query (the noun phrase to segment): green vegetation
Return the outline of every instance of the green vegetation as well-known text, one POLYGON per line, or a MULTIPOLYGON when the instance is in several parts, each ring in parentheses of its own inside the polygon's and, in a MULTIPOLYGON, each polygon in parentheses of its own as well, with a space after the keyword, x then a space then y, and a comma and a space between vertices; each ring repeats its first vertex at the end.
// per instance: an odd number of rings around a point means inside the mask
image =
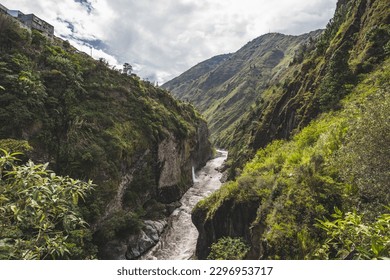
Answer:
POLYGON ((0 223, 1 227, 0 236, 0 259, 84 259, 94 257, 94 247, 91 243, 91 234, 81 214, 78 204, 79 199, 83 199, 91 191, 93 184, 84 182, 67 177, 58 176, 47 169, 47 164, 41 164, 35 165, 31 160, 22 166, 15 163, 18 161, 16 153, 10 154, 0 149, 1 154, 0 163, 0 223))
POLYGON ((0 147, 6 151, 8 151, 12 153, 16 153, 17 152, 25 154, 31 151, 32 151, 32 147, 27 143, 29 142, 24 140, 6 139, 0 139, 0 147))
MULTIPOLYGON (((206 213, 204 221, 198 221, 198 225, 209 225, 219 211, 233 204, 252 205, 255 200, 259 201, 255 219, 247 226, 250 233, 242 236, 250 246, 249 257, 269 259, 385 259, 390 257, 390 239, 388 206, 390 202, 389 190, 390 122, 389 116, 390 104, 390 63, 388 47, 390 37, 389 26, 389 1, 368 2, 364 1, 339 2, 335 17, 314 46, 301 51, 279 81, 264 91, 262 98, 238 124, 226 143, 230 143, 229 175, 233 181, 227 183, 217 192, 197 205, 193 212, 206 213)), ((219 231, 212 241, 216 242, 221 237, 229 234, 219 231)))
POLYGON ((211 251, 208 257, 209 260, 240 260, 244 259, 250 248, 245 244, 243 240, 239 238, 224 237, 220 239, 215 243, 211 246, 211 251))
MULTIPOLYGON (((94 234, 94 244, 103 244, 120 231, 135 232, 142 226, 142 217, 155 215, 144 208, 144 203, 151 199, 158 199, 157 187, 161 164, 158 158, 158 146, 167 137, 173 138, 179 145, 185 147, 189 161, 197 143, 198 128, 205 123, 191 105, 174 100, 167 91, 156 88, 149 82, 140 80, 136 75, 130 75, 130 66, 126 65, 126 74, 114 70, 102 59, 96 61, 84 53, 78 51, 68 43, 56 38, 50 39, 38 32, 21 28, 17 22, 9 16, 0 14, 0 124, 0 147, 8 152, 24 152, 24 161, 30 159, 38 163, 49 163, 48 167, 57 174, 83 180, 92 179, 96 185, 93 192, 89 193, 79 204, 81 215, 91 226, 95 232, 100 225, 107 227, 101 232, 94 234), (122 208, 116 212, 117 216, 105 215, 109 202, 113 200, 124 177, 134 179, 127 182, 123 198, 120 202, 122 208), (121 223, 127 221, 132 222, 124 227, 121 223)), ((79 256, 71 251, 67 256, 71 258, 79 256)), ((45 253, 33 256, 46 257, 45 253)))
POLYGON ((389 79, 390 69, 389 59, 384 65, 361 82, 344 101, 344 108, 336 112, 324 114, 301 131, 290 141, 274 141, 265 148, 258 151, 255 158, 246 165, 241 175, 234 181, 223 186, 221 190, 196 206, 209 210, 207 218, 211 220, 216 209, 228 199, 233 199, 237 202, 248 201, 254 196, 260 197, 261 201, 256 219, 250 227, 266 225, 267 229, 262 236, 267 258, 276 259, 344 258, 355 249, 353 258, 377 258, 390 257, 388 242, 390 232, 386 224, 389 214, 384 214, 375 222, 378 213, 383 213, 390 200, 388 191, 389 173, 388 163, 389 153, 388 149, 390 125, 388 113, 390 109, 389 79), (340 210, 333 215, 335 207, 345 212, 358 211, 363 214, 364 218, 356 214, 347 214, 343 221, 340 210), (337 218, 332 223, 328 220, 317 223, 320 217, 337 218), (361 245, 355 238, 362 238, 361 245), (320 229, 326 229, 326 235, 320 229), (320 224, 318 229, 314 224, 320 224))
MULTIPOLYGON (((174 87, 206 114, 218 145, 229 148, 227 171, 230 180, 218 191, 198 204, 193 211, 197 226, 205 226, 199 233, 210 235, 201 240, 209 259, 390 259, 389 205, 390 111, 390 1, 340 0, 335 15, 321 35, 316 32, 301 38, 272 33, 255 39, 235 54, 218 57, 197 66, 174 83, 174 87), (229 225, 240 225, 240 230, 229 225), (279 50, 273 46, 279 41, 279 50)), ((0 124, 0 146, 3 150, 0 165, 0 258, 77 259, 100 257, 98 249, 113 240, 125 240, 127 234, 137 233, 142 227, 142 219, 163 216, 167 208, 158 199, 159 172, 162 167, 158 160, 158 146, 169 136, 181 143, 186 155, 190 152, 188 146, 195 145, 196 133, 203 121, 190 104, 183 104, 173 99, 168 92, 157 88, 133 75, 127 75, 111 69, 104 60, 96 61, 72 48, 69 43, 56 39, 50 41, 38 32, 22 29, 9 17, 0 14, 0 124), (119 185, 123 194, 116 206, 110 204, 120 194, 119 185), (17 165, 14 152, 25 153, 17 165), (90 180, 96 184, 92 192, 90 180)), ((180 176, 179 188, 189 180, 180 176)))
POLYGON ((142 224, 139 218, 135 214, 130 212, 126 212, 122 210, 119 210, 111 215, 108 219, 105 220, 99 230, 95 233, 97 242, 105 242, 109 240, 113 240, 119 238, 125 238, 128 234, 137 233, 141 228, 142 224))
POLYGON ((323 259, 385 259, 389 260, 390 252, 390 214, 386 213, 382 214, 373 222, 367 224, 363 222, 364 218, 355 212, 349 212, 344 215, 337 207, 334 214, 332 215, 333 221, 325 220, 321 220, 315 225, 327 232, 327 239, 320 249, 317 250, 316 257, 323 259))
MULTIPOLYGON (((340 170, 340 175, 343 180, 347 182, 353 187, 353 192, 360 198, 353 203, 357 209, 367 215, 372 215, 376 216, 390 200, 389 184, 390 180, 389 164, 390 152, 390 115, 387 113, 390 108, 389 84, 389 79, 387 78, 390 73, 388 63, 386 69, 381 69, 379 77, 387 79, 376 83, 383 83, 383 88, 378 89, 375 93, 366 96, 360 108, 353 107, 348 113, 355 117, 350 122, 350 130, 344 142, 344 144, 338 152, 335 160, 337 169, 340 170)), ((368 89, 367 85, 360 87, 368 89)))
POLYGON ((357 86, 364 75, 373 72, 388 56, 386 52, 390 36, 389 23, 389 5, 384 1, 376 1, 368 5, 366 1, 356 0, 354 1, 340 1, 334 17, 320 36, 312 42, 306 45, 304 55, 299 55, 299 48, 296 54, 299 58, 293 58, 288 68, 281 72, 277 79, 273 79, 247 112, 245 116, 221 136, 223 146, 228 148, 230 156, 228 164, 228 179, 233 179, 240 174, 245 163, 253 157, 259 148, 263 148, 275 139, 289 139, 322 113, 341 109, 341 100, 348 95, 357 86))
POLYGON ((249 42, 234 54, 221 55, 202 62, 171 81, 167 82, 163 87, 171 90, 175 97, 190 102, 203 113, 209 125, 212 139, 218 147, 228 147, 234 125, 241 121, 247 111, 251 111, 253 106, 262 102, 262 95, 272 80, 278 80, 280 75, 285 72, 293 57, 302 44, 308 47, 312 47, 314 37, 320 33, 316 31, 311 33, 298 36, 289 36, 276 33, 266 34, 249 42))
POLYGON ((324 114, 304 128, 289 141, 276 139, 263 149, 258 150, 255 158, 248 163, 235 181, 227 183, 217 192, 197 205, 194 211, 207 210, 207 219, 212 219, 216 210, 227 201, 232 199, 237 203, 253 201, 253 197, 260 197, 260 202, 256 218, 251 225, 251 229, 262 228, 264 232, 252 247, 259 246, 264 258, 281 259, 345 258, 349 253, 351 258, 390 258, 389 243, 388 214, 384 214, 385 206, 389 204, 389 140, 390 122, 388 113, 390 109, 390 94, 389 89, 390 59, 374 72, 365 76, 343 101, 343 109, 324 114), (335 214, 333 209, 340 209, 335 214), (345 216, 341 211, 348 212, 345 216), (332 216, 335 220, 329 221, 332 216))

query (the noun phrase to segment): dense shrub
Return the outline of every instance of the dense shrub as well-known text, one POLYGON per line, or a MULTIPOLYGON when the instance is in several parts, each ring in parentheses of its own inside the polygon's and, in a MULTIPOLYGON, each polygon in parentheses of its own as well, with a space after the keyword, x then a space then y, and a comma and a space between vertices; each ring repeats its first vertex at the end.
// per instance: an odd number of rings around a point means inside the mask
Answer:
POLYGON ((352 202, 368 217, 376 216, 377 212, 382 210, 383 206, 387 204, 390 200, 390 172, 389 168, 390 148, 390 96, 388 90, 381 90, 372 95, 368 96, 363 106, 356 107, 354 112, 350 112, 357 117, 350 120, 353 129, 349 130, 345 143, 338 153, 336 160, 338 168, 344 181, 355 187, 356 199, 352 202))
MULTIPOLYGON (((319 220, 316 225, 327 233, 327 238, 323 245, 316 252, 316 257, 323 259, 390 259, 390 214, 384 213, 377 217, 373 222, 365 223, 363 215, 360 215, 355 212, 348 212, 344 214, 336 208, 331 220, 319 220)), ((389 212, 390 207, 386 208, 389 212)))
POLYGON ((239 238, 223 237, 211 246, 211 251, 208 257, 209 260, 240 260, 244 259, 249 250, 249 246, 245 244, 243 240, 239 238))

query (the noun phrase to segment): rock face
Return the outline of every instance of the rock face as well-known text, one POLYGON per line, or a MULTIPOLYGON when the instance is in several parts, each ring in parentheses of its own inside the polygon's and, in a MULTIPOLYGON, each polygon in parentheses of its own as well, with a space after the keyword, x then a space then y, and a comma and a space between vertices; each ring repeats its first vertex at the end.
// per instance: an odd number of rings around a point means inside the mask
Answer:
POLYGON ((209 141, 209 130, 206 122, 202 121, 198 123, 196 138, 195 146, 194 144, 193 148, 192 157, 192 161, 193 167, 197 170, 204 166, 209 159, 210 159, 212 154, 211 145, 209 141))
POLYGON ((128 236, 129 237, 121 240, 113 240, 107 243, 102 253, 109 259, 136 259, 153 246, 158 242, 159 238, 167 224, 165 220, 161 220, 157 221, 145 220, 143 229, 137 234, 128 236))
POLYGON ((158 185, 158 200, 164 203, 169 203, 178 200, 188 187, 190 185, 192 177, 192 169, 191 154, 189 150, 189 146, 184 142, 177 142, 171 135, 159 144, 158 149, 158 161, 161 166, 161 170, 158 185))
MULTIPOLYGON (((206 123, 201 120, 197 124, 196 133, 185 139, 180 139, 171 133, 167 133, 167 137, 160 142, 154 152, 146 151, 135 160, 133 165, 124 172, 116 194, 113 200, 108 203, 105 213, 94 227, 96 229, 104 227, 106 221, 113 217, 120 211, 125 212, 131 209, 132 205, 127 201, 126 203, 128 191, 135 188, 137 177, 146 177, 145 170, 152 169, 155 173, 155 182, 151 181, 150 185, 146 185, 142 184, 137 192, 137 205, 143 205, 146 212, 149 212, 149 204, 165 205, 160 211, 159 215, 168 216, 181 204, 177 202, 193 183, 192 178, 192 168, 197 169, 205 165, 212 155, 211 145, 208 139, 208 129, 206 123)), ((142 229, 137 234, 127 234, 122 232, 120 238, 115 238, 100 246, 99 249, 99 257, 105 259, 136 259, 150 248, 156 244, 166 224, 163 218, 159 220, 144 220, 142 229)))
POLYGON ((127 244, 126 259, 135 259, 141 256, 145 252, 156 244, 159 240, 159 238, 167 224, 165 220, 161 221, 145 221, 143 230, 137 235, 134 235, 129 238, 127 244))
POLYGON ((256 217, 256 210, 259 208, 259 199, 255 198, 249 202, 243 203, 238 203, 231 199, 224 201, 222 205, 218 207, 215 213, 208 218, 208 209, 202 208, 195 208, 191 218, 199 233, 196 250, 196 256, 200 259, 206 259, 210 251, 210 246, 223 236, 242 237, 246 240, 251 240, 251 230, 249 229, 251 224, 256 217))
POLYGON ((165 203, 170 203, 179 200, 181 196, 185 193, 192 184, 192 168, 198 169, 206 164, 206 162, 210 159, 212 151, 210 143, 208 139, 209 134, 206 123, 202 121, 197 128, 196 136, 192 139, 185 140, 180 142, 171 135, 161 142, 158 147, 158 161, 161 168, 158 183, 158 201, 165 203))

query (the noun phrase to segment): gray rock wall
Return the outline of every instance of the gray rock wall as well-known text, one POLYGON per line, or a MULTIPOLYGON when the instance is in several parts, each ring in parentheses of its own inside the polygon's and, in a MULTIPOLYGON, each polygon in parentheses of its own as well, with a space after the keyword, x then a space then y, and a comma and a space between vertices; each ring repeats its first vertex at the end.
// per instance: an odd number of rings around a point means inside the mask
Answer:
MULTIPOLYGON (((104 219, 108 219, 117 211, 121 210, 130 211, 128 204, 123 201, 126 199, 126 192, 133 187, 135 174, 141 174, 146 165, 153 166, 156 174, 153 174, 155 183, 150 185, 141 186, 141 188, 137 194, 137 205, 146 205, 152 200, 166 205, 165 210, 163 214, 168 215, 173 211, 172 207, 193 184, 192 177, 192 168, 198 169, 205 165, 212 155, 212 150, 211 145, 208 139, 209 135, 207 124, 200 119, 196 129, 196 133, 184 139, 178 139, 171 133, 167 133, 167 137, 160 142, 154 152, 149 151, 145 152, 135 161, 133 165, 123 172, 121 183, 113 200, 107 206, 106 212, 103 217, 94 227, 104 226, 104 219)), ((165 225, 165 220, 150 220, 144 221, 144 224, 140 232, 136 234, 129 234, 124 238, 110 240, 105 244, 99 248, 101 258, 108 259, 133 259, 140 256, 157 243, 160 236, 165 225)), ((149 173, 144 176, 151 176, 149 173)))

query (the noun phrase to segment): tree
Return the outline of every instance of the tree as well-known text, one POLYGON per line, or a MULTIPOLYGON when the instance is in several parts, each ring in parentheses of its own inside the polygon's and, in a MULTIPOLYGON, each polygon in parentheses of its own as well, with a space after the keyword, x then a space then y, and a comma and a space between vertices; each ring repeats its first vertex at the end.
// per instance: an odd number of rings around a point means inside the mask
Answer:
POLYGON ((351 87, 351 83, 353 83, 353 76, 351 71, 349 67, 348 60, 349 56, 348 49, 345 47, 341 48, 334 52, 329 61, 326 68, 326 73, 323 79, 319 88, 319 99, 318 101, 321 109, 324 111, 338 108, 340 100, 349 93, 351 87))
POLYGON ((18 152, 11 154, 0 148, 1 157, 0 163, 0 259, 70 259, 89 258, 93 257, 93 252, 85 249, 85 242, 90 236, 90 232, 78 209, 78 201, 85 198, 86 194, 92 189, 92 181, 84 182, 67 177, 58 176, 47 169, 47 164, 35 164, 30 160, 24 165, 16 165, 18 152))
POLYGON ((128 75, 130 75, 133 69, 131 65, 128 63, 124 63, 123 68, 123 69, 122 73, 128 75))

